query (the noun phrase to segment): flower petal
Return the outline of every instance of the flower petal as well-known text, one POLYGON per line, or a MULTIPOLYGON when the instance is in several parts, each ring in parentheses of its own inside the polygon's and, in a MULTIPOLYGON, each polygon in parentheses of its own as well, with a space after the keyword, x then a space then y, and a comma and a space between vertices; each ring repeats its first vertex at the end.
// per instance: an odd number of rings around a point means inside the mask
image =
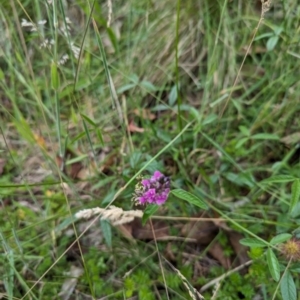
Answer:
POLYGON ((160 171, 155 171, 152 177, 151 178, 151 179, 156 180, 157 180, 164 176, 160 171))

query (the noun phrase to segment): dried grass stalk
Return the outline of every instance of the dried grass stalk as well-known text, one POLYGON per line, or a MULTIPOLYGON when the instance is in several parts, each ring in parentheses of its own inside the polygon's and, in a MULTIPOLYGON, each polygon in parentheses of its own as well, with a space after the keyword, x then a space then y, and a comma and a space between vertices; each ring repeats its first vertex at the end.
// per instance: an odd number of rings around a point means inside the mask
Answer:
POLYGON ((107 27, 110 27, 112 16, 112 0, 108 0, 107 2, 108 8, 108 14, 107 27))
POLYGON ((205 298, 188 282, 188 281, 181 272, 172 265, 169 261, 164 258, 164 259, 168 264, 177 274, 182 280, 182 282, 188 291, 190 296, 193 300, 201 300, 205 298))

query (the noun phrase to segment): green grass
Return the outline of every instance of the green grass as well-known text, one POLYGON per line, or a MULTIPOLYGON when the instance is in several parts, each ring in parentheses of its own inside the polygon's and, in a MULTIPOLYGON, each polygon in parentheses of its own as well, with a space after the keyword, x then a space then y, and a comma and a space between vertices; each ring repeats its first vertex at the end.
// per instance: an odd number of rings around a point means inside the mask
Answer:
POLYGON ((286 0, 274 4, 261 20, 260 1, 116 1, 112 2, 112 27, 106 28, 109 13, 106 1, 55 1, 51 5, 46 1, 9 1, 0 4, 0 124, 0 275, 0 295, 7 299, 192 299, 193 287, 206 299, 276 299, 295 299, 293 284, 299 288, 299 263, 291 258, 284 243, 290 235, 276 243, 271 239, 282 233, 297 235, 299 224, 299 99, 299 17, 297 4, 286 0), (114 205, 125 210, 135 209, 131 201, 138 175, 150 176, 157 169, 171 178, 172 188, 185 190, 205 202, 210 209, 203 211, 188 195, 184 202, 171 193, 168 200, 142 228, 139 219, 120 228, 100 219, 78 220, 73 216, 82 209, 114 205), (22 25, 22 18, 35 24, 37 31, 22 25), (151 224, 158 229, 155 241, 151 237, 151 224), (233 269, 249 259, 254 261, 239 270, 233 269), (198 228, 196 235, 188 236, 185 231, 192 233, 191 223, 198 228), (247 260, 239 260, 238 251, 242 251, 247 260), (68 54, 68 61, 61 63, 62 56, 68 54), (37 25, 38 21, 46 19, 47 24, 37 25), (222 260, 230 260, 230 266, 226 267, 222 260), (40 47, 47 40, 49 47, 40 47), (233 246, 232 238, 240 246, 233 246), (241 243, 250 247, 243 250, 241 243), (193 223, 199 217, 205 218, 193 223))

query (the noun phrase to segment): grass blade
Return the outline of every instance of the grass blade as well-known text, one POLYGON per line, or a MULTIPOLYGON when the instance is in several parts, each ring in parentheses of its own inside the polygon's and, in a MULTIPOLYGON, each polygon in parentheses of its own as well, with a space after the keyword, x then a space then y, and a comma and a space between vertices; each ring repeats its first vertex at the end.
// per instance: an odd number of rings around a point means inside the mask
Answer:
POLYGON ((290 203, 289 213, 292 214, 294 210, 298 203, 300 194, 300 180, 298 179, 297 179, 293 182, 292 187, 291 204, 290 203))
POLYGON ((285 183, 290 182, 296 179, 295 178, 295 177, 288 175, 275 175, 277 176, 273 176, 262 181, 260 182, 264 184, 269 183, 267 184, 276 183, 285 183))

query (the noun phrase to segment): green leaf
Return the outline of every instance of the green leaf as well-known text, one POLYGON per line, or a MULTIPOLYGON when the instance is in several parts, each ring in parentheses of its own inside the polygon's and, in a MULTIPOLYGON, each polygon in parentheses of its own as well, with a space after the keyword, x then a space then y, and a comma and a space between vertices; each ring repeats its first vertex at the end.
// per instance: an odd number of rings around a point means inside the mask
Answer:
POLYGON ((293 182, 292 187, 291 204, 290 203, 289 213, 291 214, 294 210, 297 205, 298 201, 299 201, 300 191, 300 180, 298 179, 297 179, 293 182))
POLYGON ((291 274, 288 270, 287 270, 281 281, 280 286, 282 296, 283 300, 297 300, 297 292, 296 288, 295 283, 291 274))
POLYGON ((238 149, 244 145, 249 139, 248 137, 244 137, 242 138, 236 143, 235 148, 238 149))
POLYGON ((102 231, 106 244, 111 248, 112 246, 112 236, 111 227, 110 223, 106 220, 100 220, 100 223, 102 231))
POLYGON ((293 181, 297 178, 294 177, 289 175, 277 175, 266 179, 260 182, 263 183, 285 183, 293 181))
POLYGON ((144 80, 141 83, 140 81, 140 85, 144 88, 149 92, 154 92, 158 90, 158 88, 154 86, 151 82, 144 80))
POLYGON ((266 33, 256 36, 254 40, 255 41, 268 37, 274 36, 274 33, 273 32, 269 32, 267 33, 266 33))
POLYGON ((65 164, 66 166, 69 165, 73 164, 77 162, 82 162, 87 156, 88 158, 88 154, 84 154, 82 155, 81 155, 69 160, 67 160, 65 164))
POLYGON ((243 246, 247 246, 251 248, 258 248, 267 247, 267 244, 262 241, 259 240, 254 238, 245 238, 240 240, 240 244, 245 245, 243 246))
POLYGON ((292 231, 293 236, 295 236, 298 240, 300 237, 300 227, 296 228, 296 229, 292 231))
POLYGON ((115 52, 119 53, 117 52, 119 51, 118 44, 118 38, 116 36, 115 32, 109 27, 106 28, 106 29, 111 42, 114 48, 115 52))
POLYGON ((158 210, 159 206, 154 204, 150 204, 152 205, 148 205, 145 210, 142 218, 142 224, 145 225, 145 224, 150 217, 158 210))
POLYGON ((113 188, 112 190, 108 192, 102 201, 102 205, 105 205, 111 202, 113 199, 116 192, 113 188))
POLYGON ((121 94, 137 86, 136 85, 134 82, 133 84, 131 83, 126 85, 125 85, 117 89, 117 93, 120 94, 121 94))
POLYGON ((291 218, 298 218, 300 215, 300 201, 298 201, 296 205, 293 209, 293 210, 290 215, 291 218))
POLYGON ((251 135, 251 139, 262 140, 279 140, 279 136, 274 134, 263 133, 260 133, 256 134, 252 136, 251 135))
POLYGON ((97 124, 91 119, 87 116, 82 113, 80 113, 81 117, 91 125, 94 127, 97 127, 97 124))
POLYGON ((15 271, 14 273, 15 267, 14 254, 12 250, 9 250, 8 254, 7 252, 6 255, 6 259, 7 257, 9 264, 8 262, 7 266, 4 271, 3 278, 2 276, 3 281, 7 294, 7 299, 13 299, 14 291, 14 279, 15 271))
POLYGON ((97 129, 96 132, 98 138, 102 146, 104 146, 104 142, 102 134, 100 129, 97 129))
POLYGON ((300 268, 298 267, 299 268, 295 267, 297 268, 293 267, 289 269, 292 273, 295 273, 300 274, 300 268))
POLYGON ((251 188, 254 186, 254 182, 255 182, 252 175, 248 173, 237 173, 227 172, 229 173, 224 173, 223 176, 228 180, 232 182, 237 185, 242 186, 247 186, 251 188))
POLYGON ((129 162, 132 169, 138 168, 138 166, 140 163, 142 159, 143 155, 140 151, 133 151, 131 156, 130 157, 129 162))
POLYGON ((266 47, 268 51, 272 51, 275 47, 279 39, 280 38, 276 35, 271 37, 270 37, 267 42, 266 47))
POLYGON ((270 242, 271 245, 274 245, 282 243, 288 240, 292 237, 292 234, 287 233, 283 233, 281 234, 280 234, 272 238, 270 242))
POLYGON ((283 27, 275 27, 274 32, 276 35, 280 35, 281 33, 284 29, 283 27))
POLYGON ((177 197, 188 202, 193 205, 197 206, 203 209, 207 210, 208 208, 207 204, 201 199, 194 195, 181 189, 176 189, 171 191, 171 193, 175 195, 177 197))
POLYGON ((26 120, 21 117, 20 120, 14 119, 13 120, 15 126, 21 136, 28 142, 32 144, 35 143, 35 139, 33 134, 32 129, 29 125, 26 120))
POLYGON ((134 73, 130 75, 129 78, 131 82, 133 82, 136 86, 139 82, 139 76, 136 74, 134 73))
POLYGON ((0 69, 0 80, 3 80, 4 78, 4 74, 1 68, 0 69))
POLYGON ((278 260, 276 256, 271 248, 270 247, 267 251, 267 261, 269 269, 273 279, 277 282, 279 281, 280 277, 280 268, 278 260))
POLYGON ((251 131, 245 126, 240 126, 238 127, 241 132, 242 132, 244 136, 249 137, 250 137, 251 133, 251 131))
POLYGON ((172 106, 175 104, 178 97, 177 93, 177 89, 176 85, 174 85, 171 90, 169 96, 168 103, 171 107, 172 106))
MULTIPOLYGON (((211 114, 209 115, 203 120, 202 125, 204 126, 212 123, 218 119, 218 116, 215 114, 211 114)), ((200 115, 198 110, 196 110, 199 116, 198 119, 200 120, 202 115, 200 115)), ((193 107, 192 109, 194 109, 193 107)))

